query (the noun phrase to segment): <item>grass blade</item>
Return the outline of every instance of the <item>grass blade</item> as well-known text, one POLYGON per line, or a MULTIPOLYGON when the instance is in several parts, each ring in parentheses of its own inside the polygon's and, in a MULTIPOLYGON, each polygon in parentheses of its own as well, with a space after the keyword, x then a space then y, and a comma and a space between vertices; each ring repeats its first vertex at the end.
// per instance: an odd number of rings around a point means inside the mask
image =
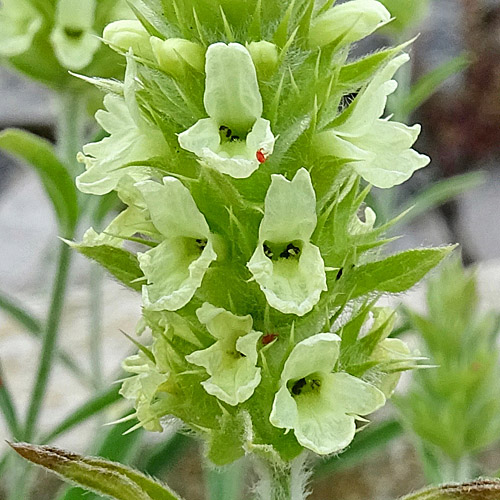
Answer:
POLYGON ((403 208, 403 211, 413 207, 402 220, 406 223, 424 214, 461 194, 477 187, 485 183, 487 179, 487 175, 483 172, 471 172, 446 179, 435 183, 420 194, 411 199, 403 208))
MULTIPOLYGON (((9 316, 21 324, 29 334, 35 337, 40 338, 43 332, 43 327, 41 322, 12 299, 3 294, 0 293, 0 309, 4 310, 9 316)), ((62 364, 64 364, 79 380, 84 381, 88 384, 91 382, 89 376, 79 367, 70 354, 59 348, 57 351, 57 356, 62 364)))
POLYGON ((19 422, 13 400, 10 392, 7 386, 3 376, 3 371, 0 363, 0 409, 3 414, 6 423, 9 431, 12 437, 16 438, 20 438, 20 429, 19 422))
POLYGON ((91 417, 102 411, 122 398, 119 394, 120 385, 113 385, 112 387, 92 398, 76 409, 53 429, 53 430, 41 438, 41 443, 47 443, 58 437, 91 417))
POLYGON ((409 94, 400 105, 399 113, 403 116, 408 116, 428 99, 437 89, 445 81, 451 76, 466 68, 470 63, 470 59, 465 53, 444 63, 420 78, 413 86, 409 94))

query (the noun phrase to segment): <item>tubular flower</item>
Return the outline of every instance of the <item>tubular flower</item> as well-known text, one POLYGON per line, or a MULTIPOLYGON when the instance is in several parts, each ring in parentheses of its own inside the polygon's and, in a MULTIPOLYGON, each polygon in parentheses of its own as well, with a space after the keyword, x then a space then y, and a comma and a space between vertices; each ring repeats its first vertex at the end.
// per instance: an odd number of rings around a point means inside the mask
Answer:
POLYGON ((26 0, 2 0, 0 8, 0 55, 6 57, 12 57, 23 53, 28 50, 32 43, 34 37, 42 25, 42 17, 38 11, 26 0))
POLYGON ((363 381, 344 372, 332 372, 338 359, 341 339, 337 335, 329 333, 320 333, 306 339, 296 345, 285 363, 280 382, 280 388, 275 397, 270 418, 271 424, 280 428, 293 430, 298 441, 301 445, 321 455, 337 452, 346 447, 352 440, 356 431, 355 422, 357 416, 369 414, 385 404, 385 396, 379 389, 363 381))
POLYGON ((319 46, 321 47, 334 42, 340 46, 347 45, 366 37, 391 20, 390 13, 383 4, 375 0, 353 0, 335 6, 319 16, 313 21, 309 36, 309 42, 312 47, 319 46))
POLYGON ((134 162, 146 161, 156 156, 160 156, 165 153, 167 147, 161 132, 142 117, 135 96, 137 86, 135 61, 128 56, 124 88, 124 97, 113 94, 107 94, 104 98, 104 105, 108 111, 98 110, 95 116, 97 121, 110 135, 99 142, 86 144, 83 148, 83 154, 79 153, 78 160, 86 165, 86 172, 77 177, 77 185, 80 191, 87 193, 99 195, 105 194, 115 189, 123 175, 129 175, 137 181, 147 179, 149 175, 148 169, 143 166, 126 166, 134 162))
POLYGON ((317 224, 316 207, 316 199, 309 173, 303 168, 298 171, 293 180, 289 181, 281 175, 273 175, 271 183, 265 199, 265 212, 259 231, 259 243, 247 266, 267 298, 268 304, 282 312, 302 316, 311 310, 318 301, 322 291, 327 290, 325 268, 319 248, 312 244, 310 240, 317 224))
POLYGON ((217 257, 213 247, 212 235, 204 217, 197 207, 188 189, 178 180, 172 177, 165 177, 162 184, 152 181, 138 182, 136 186, 142 194, 154 225, 164 239, 158 246, 144 253, 138 253, 139 264, 149 284, 143 286, 143 303, 146 308, 157 311, 164 310, 174 311, 184 306, 189 302, 200 285, 209 266, 217 257))
POLYGON ((51 41, 56 55, 61 65, 72 70, 79 70, 87 66, 92 61, 94 54, 100 46, 100 42, 93 29, 96 5, 95 0, 59 0, 57 5, 55 25, 51 35, 51 41))
POLYGON ((356 172, 368 182, 379 188, 390 188, 407 180, 416 170, 426 166, 430 160, 427 156, 418 153, 411 148, 420 133, 420 125, 410 126, 380 118, 384 111, 388 95, 394 92, 398 83, 391 79, 399 67, 408 61, 409 57, 404 53, 387 64, 355 99, 347 110, 334 122, 332 127, 319 133, 313 141, 319 155, 333 156, 346 159, 356 172))
POLYGON ((275 139, 270 128, 270 122, 262 117, 263 105, 254 64, 248 50, 242 45, 235 43, 216 43, 208 47, 206 54, 206 83, 204 97, 204 105, 209 118, 203 118, 187 130, 179 134, 179 143, 181 147, 197 155, 201 163, 236 178, 245 178, 250 176, 273 151, 275 139))
POLYGON ((258 357, 257 348, 257 342, 263 333, 252 330, 253 321, 251 316, 236 316, 222 308, 218 308, 208 303, 204 303, 196 313, 200 322, 205 325, 216 341, 213 345, 203 350, 196 351, 186 357, 187 361, 198 366, 204 367, 210 376, 208 380, 201 382, 207 392, 230 405, 234 406, 245 401, 250 398, 261 380, 261 369, 256 366, 258 357))

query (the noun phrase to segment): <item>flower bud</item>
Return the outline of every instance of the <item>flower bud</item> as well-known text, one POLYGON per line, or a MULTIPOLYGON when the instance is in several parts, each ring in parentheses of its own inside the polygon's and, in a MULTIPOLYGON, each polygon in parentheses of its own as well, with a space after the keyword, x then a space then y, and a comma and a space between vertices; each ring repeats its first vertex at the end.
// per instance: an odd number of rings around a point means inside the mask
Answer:
POLYGON ((120 20, 111 23, 106 26, 103 33, 103 39, 115 50, 120 50, 126 52, 131 48, 134 54, 140 57, 149 59, 153 59, 153 54, 149 40, 150 35, 140 22, 136 20, 120 20))
POLYGON ((161 69, 174 78, 178 78, 183 76, 185 71, 185 65, 188 64, 196 70, 202 72, 204 71, 205 59, 205 52, 202 46, 196 43, 180 38, 171 38, 167 40, 162 40, 156 37, 151 37, 150 41, 153 53, 156 60, 161 69))
POLYGON ((251 56, 259 77, 264 78, 268 78, 276 71, 278 64, 278 53, 277 46, 270 42, 262 40, 257 42, 252 42, 246 46, 251 56))
POLYGON ((346 45, 363 38, 374 32, 376 29, 390 21, 391 17, 390 13, 381 3, 376 0, 353 0, 336 6, 317 17, 312 23, 309 35, 309 43, 311 47, 322 46, 335 42, 340 45, 346 45))

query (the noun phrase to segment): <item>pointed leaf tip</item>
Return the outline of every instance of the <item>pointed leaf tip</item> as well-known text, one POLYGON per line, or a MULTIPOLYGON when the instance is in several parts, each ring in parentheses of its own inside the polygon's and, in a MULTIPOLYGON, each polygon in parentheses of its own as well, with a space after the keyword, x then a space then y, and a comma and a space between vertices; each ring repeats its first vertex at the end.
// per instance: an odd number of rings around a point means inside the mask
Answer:
POLYGON ((84 457, 55 447, 34 445, 27 443, 14 443, 6 441, 22 457, 55 473, 67 481, 99 494, 117 500, 182 500, 165 486, 143 474, 121 464, 94 457, 84 457))

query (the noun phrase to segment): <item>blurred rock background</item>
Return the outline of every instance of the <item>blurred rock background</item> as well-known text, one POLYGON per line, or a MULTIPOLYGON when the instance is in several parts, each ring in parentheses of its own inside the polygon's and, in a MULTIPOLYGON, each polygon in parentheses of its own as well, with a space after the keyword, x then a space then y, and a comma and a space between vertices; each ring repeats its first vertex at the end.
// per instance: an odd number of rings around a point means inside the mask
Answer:
MULTIPOLYGON (((420 192, 432 182, 461 173, 480 169, 487 173, 487 182, 398 230, 407 236, 395 244, 395 248, 460 242, 466 263, 478 263, 481 293, 485 307, 500 309, 500 81, 500 0, 434 0, 430 13, 416 30, 421 35, 412 47, 414 79, 465 50, 471 54, 472 63, 465 71, 452 77, 415 115, 413 120, 422 123, 424 133, 417 149, 432 156, 432 165, 417 173, 396 195, 402 203, 410 194, 420 192)), ((57 230, 50 206, 34 173, 0 153, 0 290, 23 304, 36 315, 42 315, 47 306, 54 266, 57 230)), ((320 481, 312 498, 318 500, 340 498, 344 500, 387 499, 407 492, 422 485, 424 480, 412 451, 410 439, 395 441, 385 452, 361 465, 320 481)), ((23 127, 51 140, 54 130, 54 110, 51 93, 5 69, 0 69, 0 129, 12 126, 23 127)), ((133 348, 119 331, 133 332, 139 315, 140 298, 105 276, 103 286, 104 376, 109 384, 117 375, 120 362, 133 348)), ((0 355, 4 374, 22 410, 26 408, 39 353, 39 343, 23 331, 22 327, 0 310, 0 355)), ((87 307, 90 300, 87 284, 91 264, 75 254, 72 266, 72 277, 61 333, 61 344, 78 358, 87 369, 89 348, 87 307)), ((46 428, 60 420, 89 396, 89 388, 59 364, 52 374, 49 394, 42 415, 42 427, 46 428)), ((201 472, 195 453, 184 457, 168 478, 172 487, 191 499, 204 498, 200 482, 185 479, 201 472)), ((103 422, 94 422, 64 437, 58 444, 76 451, 85 451, 93 434, 103 422)), ((421 287, 402 298, 418 308, 423 306, 421 287)), ((499 454, 493 454, 489 461, 492 471, 500 467, 499 454)), ((0 422, 0 436, 8 437, 0 422)), ((53 498, 41 492, 39 498, 53 498)), ((390 43, 382 37, 377 43, 390 43)))

